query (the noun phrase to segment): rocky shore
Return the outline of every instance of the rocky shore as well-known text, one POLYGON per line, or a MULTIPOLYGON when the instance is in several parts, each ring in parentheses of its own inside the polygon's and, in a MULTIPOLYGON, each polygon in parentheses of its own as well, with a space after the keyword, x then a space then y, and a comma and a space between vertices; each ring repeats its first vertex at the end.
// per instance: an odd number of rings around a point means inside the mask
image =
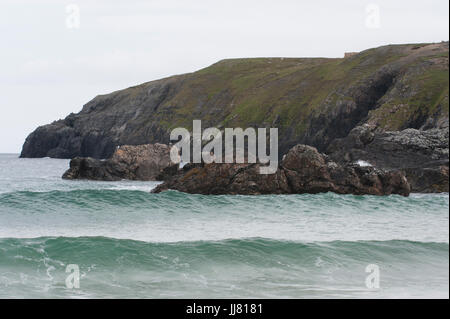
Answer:
POLYGON ((126 145, 116 149, 112 157, 106 160, 77 157, 71 160, 69 170, 62 176, 66 179, 86 179, 111 181, 124 179, 137 180, 156 180, 165 182, 154 189, 155 193, 170 189, 191 193, 210 194, 280 194, 333 192, 343 194, 364 194, 383 195, 394 194, 407 195, 411 192, 432 193, 449 191, 448 128, 423 131, 414 129, 392 132, 379 131, 375 126, 365 124, 352 130, 346 138, 336 140, 328 149, 328 155, 321 153, 314 147, 301 144, 294 146, 283 157, 275 174, 265 175, 258 174, 261 164, 188 164, 181 169, 170 161, 170 147, 164 144, 126 145))
POLYGON ((449 192, 449 159, 448 155, 449 135, 449 70, 448 66, 449 42, 381 46, 363 51, 344 58, 328 59, 320 58, 289 58, 233 59, 220 61, 199 71, 165 78, 96 97, 85 105, 80 112, 39 127, 26 138, 20 157, 40 157, 71 158, 70 170, 63 175, 68 179, 117 180, 121 179, 154 180, 159 179, 165 181, 155 192, 168 188, 201 193, 293 193, 331 191, 342 193, 362 193, 373 194, 408 193, 399 176, 405 176, 412 192, 449 192), (188 165, 181 172, 170 166, 168 145, 171 130, 177 126, 192 130, 193 120, 202 120, 202 127, 215 127, 222 131, 226 128, 278 128, 279 154, 279 167, 276 174, 264 176, 255 174, 260 164, 234 164, 188 165), (292 158, 306 161, 299 167, 292 158), (316 154, 310 158, 304 154, 316 154))
POLYGON ((410 128, 400 131, 382 131, 374 125, 365 124, 354 128, 346 138, 337 139, 328 147, 327 152, 332 159, 340 163, 351 163, 360 160, 382 169, 389 170, 399 170, 403 172, 411 185, 412 191, 422 193, 449 192, 449 128, 424 130, 419 130, 410 128))
POLYGON ((275 174, 265 175, 259 173, 260 164, 219 164, 215 163, 207 164, 188 164, 182 170, 176 171, 170 168, 165 170, 165 182, 157 186, 152 192, 157 193, 170 189, 189 193, 204 194, 240 194, 247 195, 270 194, 295 194, 333 192, 341 194, 360 194, 380 195, 399 194, 407 197, 410 192, 410 186, 402 171, 385 171, 370 167, 362 167, 356 164, 350 165, 341 165, 331 160, 325 155, 318 152, 316 148, 299 144, 289 150, 275 174))
POLYGON ((187 164, 181 169, 170 161, 170 151, 169 146, 160 144, 135 146, 123 146, 117 149, 111 159, 103 160, 77 157, 71 160, 69 169, 62 177, 66 179, 86 179, 111 181, 123 179, 140 180, 161 180, 165 182, 152 191, 157 193, 170 189, 189 193, 206 194, 241 194, 246 195, 269 194, 294 194, 332 192, 343 194, 363 194, 380 195, 399 194, 405 196, 409 195, 411 188, 403 172, 399 171, 387 171, 368 166, 361 166, 357 164, 339 164, 313 147, 299 144, 289 150, 285 156, 274 174, 261 175, 259 169, 262 164, 236 163, 187 164))
POLYGON ((81 157, 76 157, 70 161, 70 168, 61 176, 65 179, 84 179, 95 180, 114 181, 123 179, 148 181, 149 180, 156 180, 161 171, 171 164, 170 157, 170 149, 168 145, 160 144, 148 144, 144 145, 133 146, 127 145, 117 148, 111 158, 106 160, 100 160, 89 157, 85 158, 81 157))

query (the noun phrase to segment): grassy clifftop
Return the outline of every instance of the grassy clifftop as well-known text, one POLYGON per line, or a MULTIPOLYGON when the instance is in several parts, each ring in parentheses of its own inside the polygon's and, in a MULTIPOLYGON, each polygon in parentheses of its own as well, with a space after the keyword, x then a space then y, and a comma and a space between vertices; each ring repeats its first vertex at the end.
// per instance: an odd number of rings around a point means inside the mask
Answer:
POLYGON ((300 134, 307 128, 309 116, 315 113, 332 112, 334 108, 344 102, 356 100, 348 88, 357 87, 378 71, 392 72, 392 78, 374 109, 369 115, 369 121, 387 129, 399 129, 409 126, 410 122, 420 122, 420 117, 427 117, 441 111, 448 116, 448 44, 438 44, 436 45, 399 45, 367 50, 355 56, 344 59, 290 59, 277 58, 239 59, 225 60, 192 74, 173 98, 164 102, 162 107, 176 105, 176 113, 181 116, 170 125, 188 125, 189 121, 184 117, 193 114, 201 115, 204 120, 217 121, 212 110, 222 107, 220 119, 224 125, 244 126, 250 124, 265 123, 269 125, 276 121, 279 126, 295 126, 300 134))
POLYGON ((448 42, 435 44, 391 45, 367 50, 347 58, 330 59, 320 58, 264 58, 224 60, 196 72, 162 79, 97 97, 85 105, 80 113, 70 115, 65 119, 39 128, 28 137, 21 156, 28 157, 52 156, 57 157, 89 156, 108 157, 115 145, 160 142, 168 142, 170 129, 180 126, 191 128, 193 119, 203 119, 203 126, 230 127, 279 127, 281 152, 298 143, 307 143, 324 150, 333 139, 346 136, 350 130, 358 124, 369 123, 378 126, 380 130, 399 130, 410 127, 423 129, 448 126, 448 91, 449 85, 448 56, 448 42))

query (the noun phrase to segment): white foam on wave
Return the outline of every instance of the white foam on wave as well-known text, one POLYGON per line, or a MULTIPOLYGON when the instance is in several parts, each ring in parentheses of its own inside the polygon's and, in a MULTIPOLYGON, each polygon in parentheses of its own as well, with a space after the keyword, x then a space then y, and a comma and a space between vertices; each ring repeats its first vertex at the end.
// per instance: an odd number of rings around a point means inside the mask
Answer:
POLYGON ((143 185, 135 185, 137 184, 131 185, 115 185, 109 189, 116 190, 127 190, 140 191, 149 192, 154 189, 157 185, 161 184, 163 182, 148 182, 150 183, 146 183, 143 185))
POLYGON ((366 161, 362 160, 357 160, 359 161, 355 161, 357 162, 355 163, 361 167, 372 167, 373 165, 366 161))

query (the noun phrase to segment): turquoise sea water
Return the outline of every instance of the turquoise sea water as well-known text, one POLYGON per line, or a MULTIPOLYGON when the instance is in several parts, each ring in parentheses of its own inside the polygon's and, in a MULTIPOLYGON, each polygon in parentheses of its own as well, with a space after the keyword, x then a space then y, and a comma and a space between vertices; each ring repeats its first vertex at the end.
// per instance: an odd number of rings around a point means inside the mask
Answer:
POLYGON ((60 177, 68 166, 68 160, 46 159, 18 159, 16 155, 2 154, 0 158, 0 298, 247 298, 397 298, 436 297, 449 298, 449 194, 414 194, 407 198, 399 196, 380 197, 327 194, 311 195, 224 196, 191 195, 171 191, 160 194, 149 194, 157 182, 114 182, 64 181, 60 177), (76 264, 80 271, 80 288, 66 288, 66 266, 76 264), (367 288, 366 281, 368 264, 379 267, 380 288, 367 288))

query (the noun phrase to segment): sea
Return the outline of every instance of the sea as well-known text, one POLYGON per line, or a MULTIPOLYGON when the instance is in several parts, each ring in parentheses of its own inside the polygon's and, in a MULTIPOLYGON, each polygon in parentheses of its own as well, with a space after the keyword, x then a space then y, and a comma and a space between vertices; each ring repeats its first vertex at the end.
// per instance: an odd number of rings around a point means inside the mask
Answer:
POLYGON ((17 154, 0 154, 0 298, 449 298, 449 194, 412 194, 408 197, 339 195, 332 193, 317 194, 245 196, 235 195, 208 196, 169 191, 158 194, 149 193, 159 182, 120 181, 116 182, 78 181, 62 180, 61 176, 69 165, 69 160, 53 159, 20 159, 17 154))

